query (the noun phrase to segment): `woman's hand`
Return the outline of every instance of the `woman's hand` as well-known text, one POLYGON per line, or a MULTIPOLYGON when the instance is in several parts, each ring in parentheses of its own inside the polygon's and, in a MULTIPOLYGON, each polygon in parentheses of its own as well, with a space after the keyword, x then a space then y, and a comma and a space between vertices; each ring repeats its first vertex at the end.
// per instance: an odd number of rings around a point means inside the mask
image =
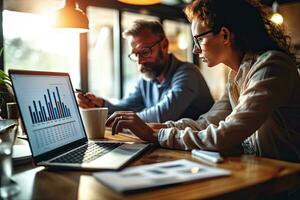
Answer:
POLYGON ((147 123, 148 126, 155 130, 158 130, 163 128, 167 128, 169 127, 165 124, 161 123, 147 123))
POLYGON ((107 120, 105 125, 113 127, 112 128, 112 135, 117 134, 120 132, 122 132, 123 128, 127 128, 131 130, 136 136, 145 141, 147 141, 153 143, 157 143, 158 139, 156 135, 155 136, 155 131, 150 127, 133 112, 131 111, 119 111, 121 112, 117 112, 113 113, 107 120))

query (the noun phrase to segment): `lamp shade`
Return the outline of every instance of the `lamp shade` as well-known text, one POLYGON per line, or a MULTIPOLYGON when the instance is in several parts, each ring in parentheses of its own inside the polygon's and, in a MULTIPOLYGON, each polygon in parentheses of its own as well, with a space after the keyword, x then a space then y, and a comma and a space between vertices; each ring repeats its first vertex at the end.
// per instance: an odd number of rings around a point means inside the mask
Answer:
POLYGON ((54 27, 57 28, 63 29, 74 30, 82 33, 83 32, 87 32, 89 28, 89 22, 87 17, 85 13, 76 6, 75 0, 66 0, 65 5, 65 6, 56 12, 56 16, 54 24, 54 27))
POLYGON ((161 2, 161 0, 117 0, 120 2, 128 4, 137 5, 151 5, 156 4, 161 2))

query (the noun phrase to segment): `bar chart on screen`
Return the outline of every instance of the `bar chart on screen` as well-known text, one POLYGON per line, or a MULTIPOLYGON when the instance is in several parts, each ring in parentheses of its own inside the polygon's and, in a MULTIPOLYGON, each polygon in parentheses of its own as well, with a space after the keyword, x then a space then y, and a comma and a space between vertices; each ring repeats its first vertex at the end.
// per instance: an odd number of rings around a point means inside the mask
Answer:
POLYGON ((58 87, 55 87, 56 91, 50 91, 48 88, 43 95, 43 100, 32 100, 32 104, 28 106, 29 111, 31 119, 33 124, 49 121, 59 119, 71 117, 71 113, 69 108, 61 99, 60 93, 58 87))
POLYGON ((72 117, 72 113, 70 107, 70 99, 66 98, 66 90, 60 83, 56 83, 46 86, 48 87, 39 87, 35 89, 35 93, 29 98, 27 100, 26 108, 29 115, 35 137, 35 144, 36 150, 40 151, 44 151, 48 149, 51 149, 55 146, 61 143, 63 144, 66 140, 72 140, 72 138, 76 138, 76 121, 72 117))
POLYGON ((32 96, 26 100, 26 109, 32 125, 32 131, 35 136, 35 140, 34 144, 37 151, 40 152, 53 148, 58 145, 63 144, 67 141, 71 141, 77 136, 78 122, 73 118, 74 110, 74 103, 72 104, 70 98, 68 94, 68 90, 59 82, 55 83, 57 82, 41 87, 36 87, 32 96))

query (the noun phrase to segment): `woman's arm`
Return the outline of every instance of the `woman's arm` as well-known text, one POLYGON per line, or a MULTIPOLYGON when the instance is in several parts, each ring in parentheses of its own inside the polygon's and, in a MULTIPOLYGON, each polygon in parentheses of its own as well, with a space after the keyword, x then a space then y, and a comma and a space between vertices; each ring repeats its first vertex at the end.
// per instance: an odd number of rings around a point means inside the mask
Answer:
POLYGON ((220 121, 225 119, 232 111, 232 108, 229 100, 228 91, 226 90, 220 100, 216 102, 208 112, 202 115, 200 115, 199 119, 195 121, 195 120, 184 118, 175 122, 173 121, 167 121, 166 124, 168 128, 175 127, 178 129, 184 130, 186 127, 190 127, 192 130, 199 131, 205 129, 206 129, 209 124, 213 124, 217 125, 220 121))
MULTIPOLYGON (((283 105, 288 101, 290 88, 289 87, 291 81, 291 71, 289 70, 291 62, 284 57, 276 54, 271 54, 269 55, 265 55, 252 66, 249 73, 241 72, 244 76, 240 80, 245 87, 237 99, 237 104, 229 115, 218 123, 214 122, 208 125, 206 129, 201 129, 201 123, 193 122, 201 131, 195 131, 191 128, 185 127, 181 130, 177 128, 161 129, 158 135, 160 145, 165 147, 172 148, 190 150, 188 149, 198 148, 210 150, 216 150, 220 151, 227 150, 239 145, 261 127, 272 114, 272 113, 278 106, 283 105)), ((214 118, 209 118, 212 115, 208 115, 208 118, 203 118, 210 122, 214 121, 214 118)))

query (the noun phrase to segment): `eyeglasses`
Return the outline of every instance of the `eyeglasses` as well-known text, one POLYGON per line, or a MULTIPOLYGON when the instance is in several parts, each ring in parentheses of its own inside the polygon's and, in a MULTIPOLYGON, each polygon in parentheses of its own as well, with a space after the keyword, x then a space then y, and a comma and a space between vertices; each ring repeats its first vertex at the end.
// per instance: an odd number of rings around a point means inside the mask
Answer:
POLYGON ((163 41, 164 37, 162 38, 158 41, 153 44, 152 46, 148 47, 141 48, 139 51, 133 52, 128 55, 129 59, 135 62, 138 61, 138 55, 144 58, 150 57, 152 53, 152 48, 156 45, 163 41))
POLYGON ((197 48, 201 48, 200 45, 202 42, 204 38, 202 37, 208 34, 213 32, 213 30, 209 30, 209 31, 204 32, 200 34, 193 36, 194 42, 195 43, 197 48))

